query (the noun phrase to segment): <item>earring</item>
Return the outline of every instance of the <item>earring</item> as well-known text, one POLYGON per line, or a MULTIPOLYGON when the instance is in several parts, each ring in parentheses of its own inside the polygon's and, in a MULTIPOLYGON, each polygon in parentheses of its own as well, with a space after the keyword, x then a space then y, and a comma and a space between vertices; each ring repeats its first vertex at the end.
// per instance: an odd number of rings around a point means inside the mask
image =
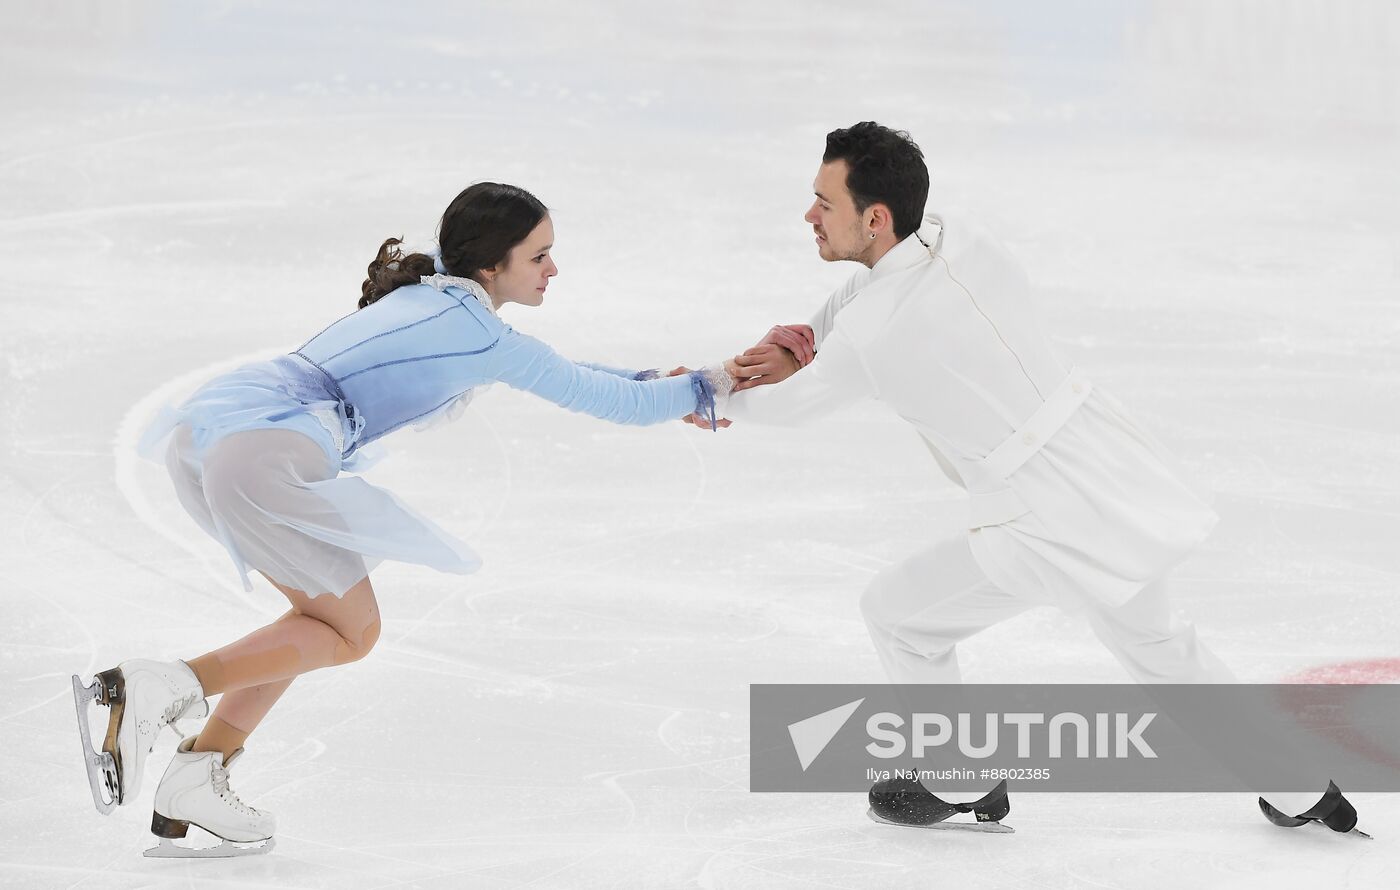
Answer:
POLYGON ((873 240, 877 237, 876 233, 872 232, 870 235, 871 239, 873 240))

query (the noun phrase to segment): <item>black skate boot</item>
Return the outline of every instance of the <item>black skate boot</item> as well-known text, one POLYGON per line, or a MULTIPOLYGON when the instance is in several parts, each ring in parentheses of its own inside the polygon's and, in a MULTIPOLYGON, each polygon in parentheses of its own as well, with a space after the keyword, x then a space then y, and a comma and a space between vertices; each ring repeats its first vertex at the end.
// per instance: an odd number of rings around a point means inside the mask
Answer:
POLYGON ((1288 816, 1271 805, 1261 797, 1258 802, 1265 817, 1273 824, 1284 827, 1297 827, 1312 822, 1318 822, 1336 832, 1355 835, 1369 839, 1370 835, 1355 827, 1359 817, 1353 805, 1347 800, 1334 782, 1330 782, 1327 791, 1319 802, 1311 808, 1298 816, 1288 816))
POLYGON ((875 821, 914 827, 946 829, 961 829, 1008 833, 1014 831, 1010 826, 1001 825, 1001 820, 1009 813, 1010 807, 1006 781, 1002 781, 990 792, 972 803, 952 803, 944 801, 922 786, 920 782, 912 778, 892 778, 875 783, 869 793, 870 815, 875 821), (975 823, 946 821, 958 813, 973 813, 975 823))

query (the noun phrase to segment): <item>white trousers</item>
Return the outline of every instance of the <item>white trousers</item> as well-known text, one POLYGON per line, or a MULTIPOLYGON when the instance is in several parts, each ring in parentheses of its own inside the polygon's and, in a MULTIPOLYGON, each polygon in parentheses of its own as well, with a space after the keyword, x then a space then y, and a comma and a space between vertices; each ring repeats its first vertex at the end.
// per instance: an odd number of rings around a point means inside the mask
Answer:
MULTIPOLYGON (((973 558, 965 536, 942 542, 878 573, 862 596, 861 608, 871 636, 890 682, 906 684, 962 682, 956 654, 957 643, 995 624, 1034 607, 1053 604, 1034 595, 1006 592, 991 582, 973 558)), ((1198 639, 1193 625, 1172 613, 1165 579, 1158 579, 1121 607, 1109 607, 1086 600, 1081 607, 1095 634, 1138 683, 1238 683, 1231 670, 1198 639)))
MULTIPOLYGON (((980 631, 1031 608, 1059 604, 1037 598, 1037 591, 1010 593, 992 583, 974 559, 965 536, 936 545, 878 573, 862 596, 861 608, 872 639, 890 682, 900 684, 954 684, 962 682, 956 651, 957 644, 980 631)), ((1199 639, 1193 625, 1172 612, 1165 578, 1152 582, 1124 605, 1112 607, 1086 600, 1074 610, 1085 617, 1096 635, 1136 682, 1145 684, 1238 683, 1234 673, 1199 639)), ((1288 814, 1302 813, 1316 801, 1328 782, 1321 772, 1306 778, 1320 791, 1297 793, 1260 790, 1273 805, 1288 814)), ((943 794, 949 800, 972 799, 978 795, 943 794)))

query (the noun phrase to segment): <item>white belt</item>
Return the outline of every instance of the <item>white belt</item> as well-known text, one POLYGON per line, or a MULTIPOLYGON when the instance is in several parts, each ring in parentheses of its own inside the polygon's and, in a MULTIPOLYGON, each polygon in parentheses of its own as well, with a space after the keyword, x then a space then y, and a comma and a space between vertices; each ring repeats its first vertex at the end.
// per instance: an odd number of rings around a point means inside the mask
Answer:
POLYGON ((1003 524, 1028 513, 1029 509, 1013 491, 1008 488, 986 493, 971 493, 969 507, 969 528, 974 529, 1003 524))
POLYGON ((1006 523, 1030 511, 1010 487, 1005 487, 1006 480, 1044 446, 1066 423, 1092 391, 1092 384, 1073 369, 1064 380, 1025 423, 984 458, 974 464, 976 470, 972 475, 974 483, 997 487, 987 491, 970 493, 969 529, 1006 523))

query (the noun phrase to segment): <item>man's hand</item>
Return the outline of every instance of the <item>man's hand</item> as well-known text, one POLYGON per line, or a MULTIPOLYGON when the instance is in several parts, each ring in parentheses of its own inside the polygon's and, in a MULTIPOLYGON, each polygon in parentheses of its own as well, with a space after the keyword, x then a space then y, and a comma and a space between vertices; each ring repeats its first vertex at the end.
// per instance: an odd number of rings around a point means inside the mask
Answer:
POLYGON ((732 360, 734 367, 729 370, 736 379, 735 392, 763 385, 781 382, 800 370, 801 364, 793 352, 783 346, 768 343, 752 347, 732 360))
POLYGON ((774 345, 786 348, 796 359, 800 368, 809 364, 815 356, 815 345, 814 331, 809 325, 800 324, 796 325, 775 325, 755 346, 774 345))

